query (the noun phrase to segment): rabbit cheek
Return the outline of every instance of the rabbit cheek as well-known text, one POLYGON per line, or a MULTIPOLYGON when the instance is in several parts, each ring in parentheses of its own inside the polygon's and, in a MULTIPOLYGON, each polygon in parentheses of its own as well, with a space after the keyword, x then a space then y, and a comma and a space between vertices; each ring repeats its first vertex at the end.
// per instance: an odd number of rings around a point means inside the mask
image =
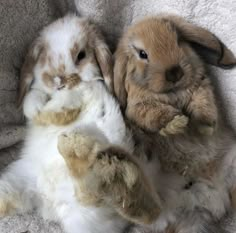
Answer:
POLYGON ((147 72, 147 68, 146 64, 141 64, 143 63, 139 62, 136 67, 130 68, 129 69, 128 73, 128 77, 130 77, 138 84, 142 86, 145 86, 147 83, 147 78, 146 80, 147 72))
POLYGON ((42 80, 46 87, 52 89, 54 85, 54 82, 53 75, 50 74, 46 72, 44 72, 42 76, 42 80))
POLYGON ((148 81, 148 86, 150 90, 156 93, 162 93, 170 91, 172 88, 173 90, 173 88, 175 84, 171 82, 166 81, 165 75, 161 74, 156 74, 155 77, 149 78, 148 81))
POLYGON ((84 61, 79 64, 79 74, 82 80, 85 81, 91 81, 99 76, 101 76, 98 66, 95 60, 91 59, 91 60, 87 61, 89 60, 84 61))

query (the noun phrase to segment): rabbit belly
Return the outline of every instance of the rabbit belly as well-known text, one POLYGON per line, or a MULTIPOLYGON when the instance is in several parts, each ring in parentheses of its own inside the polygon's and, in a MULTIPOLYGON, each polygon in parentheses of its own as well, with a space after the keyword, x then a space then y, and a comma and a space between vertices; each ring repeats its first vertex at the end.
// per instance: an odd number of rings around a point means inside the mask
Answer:
POLYGON ((23 152, 24 156, 22 160, 26 161, 34 172, 33 179, 35 179, 35 190, 40 201, 40 205, 38 205, 38 210, 45 219, 55 220, 61 222, 67 233, 89 233, 102 232, 100 233, 109 232, 120 233, 126 227, 126 221, 117 215, 115 213, 111 208, 106 208, 81 205, 76 199, 74 193, 74 188, 71 177, 68 171, 64 160, 57 150, 57 136, 66 130, 64 128, 53 132, 54 128, 52 128, 48 131, 44 129, 34 129, 33 133, 29 134, 28 144, 23 152))
POLYGON ((55 214, 59 220, 62 224, 66 232, 71 233, 82 233, 86 232, 91 233, 102 232, 100 233, 108 232, 112 232, 116 233, 122 232, 127 223, 119 217, 112 209, 106 208, 97 207, 89 206, 84 206, 79 203, 75 198, 74 189, 71 178, 63 161, 58 155, 59 159, 54 159, 49 162, 38 179, 38 189, 41 195, 42 195, 43 203, 42 215, 46 218, 57 220, 55 218, 55 214))

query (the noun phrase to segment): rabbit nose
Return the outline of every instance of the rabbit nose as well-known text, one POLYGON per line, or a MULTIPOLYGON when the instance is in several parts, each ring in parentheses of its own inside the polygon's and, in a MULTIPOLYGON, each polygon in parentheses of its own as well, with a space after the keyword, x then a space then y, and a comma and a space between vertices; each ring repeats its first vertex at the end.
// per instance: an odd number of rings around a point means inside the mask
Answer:
POLYGON ((183 77, 184 73, 181 67, 179 65, 177 66, 172 67, 165 72, 165 77, 168 82, 176 83, 177 82, 183 77))

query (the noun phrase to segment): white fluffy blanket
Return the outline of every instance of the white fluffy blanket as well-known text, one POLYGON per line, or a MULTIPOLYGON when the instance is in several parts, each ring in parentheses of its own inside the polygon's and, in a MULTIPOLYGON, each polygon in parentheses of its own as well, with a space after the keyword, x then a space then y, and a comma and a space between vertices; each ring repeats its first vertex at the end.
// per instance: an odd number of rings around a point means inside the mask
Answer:
MULTIPOLYGON (((16 109, 15 102, 19 70, 28 45, 37 35, 37 31, 54 19, 64 14, 69 10, 76 10, 72 0, 42 0, 38 1, 24 0, 1 0, 0 7, 0 111, 0 167, 4 167, 8 162, 17 157, 17 152, 19 147, 18 143, 22 140, 24 133, 23 119, 21 112, 16 109)), ((88 16, 100 24, 112 48, 114 48, 117 41, 124 28, 137 19, 147 15, 161 13, 159 12, 176 13, 185 17, 189 20, 209 29, 213 32, 236 54, 236 0, 108 0, 75 0, 77 9, 81 15, 88 16)), ((0 220, 0 233, 20 233, 24 232, 35 233, 48 233, 61 232, 60 228, 56 225, 51 223, 46 223, 40 218, 32 214, 28 215, 11 217, 0 220)), ((230 123, 236 131, 236 69, 226 71, 215 69, 217 76, 215 82, 222 100, 222 106, 225 110, 230 123)))

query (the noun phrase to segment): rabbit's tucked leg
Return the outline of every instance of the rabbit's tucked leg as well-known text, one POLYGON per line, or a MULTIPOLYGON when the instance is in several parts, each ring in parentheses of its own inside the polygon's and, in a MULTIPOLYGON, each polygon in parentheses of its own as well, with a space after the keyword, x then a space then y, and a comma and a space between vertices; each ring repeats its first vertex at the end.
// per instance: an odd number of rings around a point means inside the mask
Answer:
POLYGON ((193 93, 192 100, 189 105, 187 110, 190 114, 191 112, 191 117, 196 124, 197 124, 197 128, 200 133, 206 135, 211 135, 214 133, 217 122, 217 109, 214 96, 212 91, 207 85, 206 87, 202 86, 204 87, 199 87, 198 90, 193 93))
POLYGON ((155 220, 159 215, 161 210, 159 198, 154 195, 141 170, 137 164, 133 160, 126 151, 116 147, 109 147, 88 136, 73 133, 71 134, 59 136, 59 142, 58 147, 60 152, 63 156, 71 173, 74 178, 77 199, 82 203, 88 205, 97 205, 106 204, 113 207, 124 217, 134 222, 141 223, 149 223, 155 220))
POLYGON ((127 114, 127 117, 136 122, 140 126, 149 131, 154 132, 159 131, 161 135, 165 136, 179 134, 184 132, 187 126, 188 122, 188 117, 184 116, 179 110, 174 108, 173 106, 155 102, 153 103, 147 102, 143 102, 132 106, 128 106, 126 114, 127 114))

